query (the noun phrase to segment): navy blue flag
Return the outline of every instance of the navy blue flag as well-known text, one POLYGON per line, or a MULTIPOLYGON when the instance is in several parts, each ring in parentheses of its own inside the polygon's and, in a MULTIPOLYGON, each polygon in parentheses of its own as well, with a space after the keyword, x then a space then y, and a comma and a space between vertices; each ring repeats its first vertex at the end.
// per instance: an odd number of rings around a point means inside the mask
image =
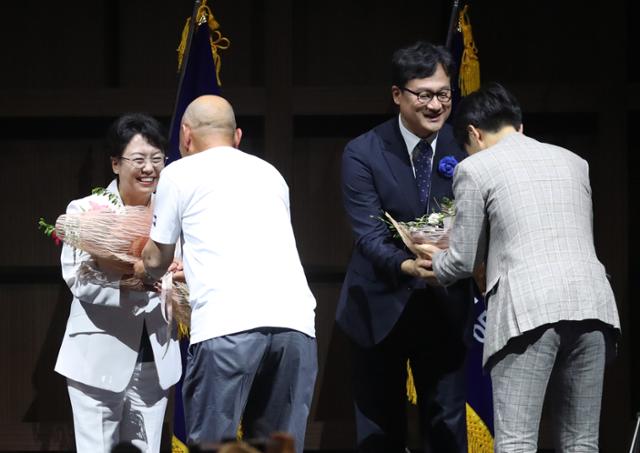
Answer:
MULTIPOLYGON (((180 76, 177 96, 170 129, 169 163, 181 157, 179 149, 179 140, 181 120, 186 108, 193 100, 202 95, 220 93, 220 57, 217 51, 227 49, 231 42, 220 33, 219 26, 207 4, 207 0, 196 0, 192 17, 187 20, 178 51, 180 76)), ((187 326, 179 326, 183 376, 175 386, 172 446, 172 453, 189 453, 186 444, 186 431, 182 393, 182 387, 189 339, 187 326)))
MULTIPOLYGON (((492 391, 490 376, 483 373, 482 361, 487 312, 483 297, 477 291, 474 300, 474 312, 473 338, 467 357, 467 419, 468 453, 493 453, 493 414, 492 391)), ((452 20, 448 34, 446 43, 458 66, 459 70, 452 78, 453 98, 453 108, 462 97, 478 89, 480 85, 480 71, 476 45, 473 39, 471 25, 468 13, 469 5, 464 2, 454 1, 452 12, 452 20)))
POLYGON ((180 158, 179 147, 179 135, 182 116, 187 106, 197 97, 208 94, 220 94, 220 81, 219 77, 220 63, 219 50, 227 49, 230 44, 229 40, 221 35, 218 24, 207 4, 207 0, 196 0, 196 11, 185 27, 183 34, 183 41, 177 50, 182 53, 179 58, 181 72, 177 96, 170 131, 170 139, 169 162, 180 158), (196 25, 195 30, 191 24, 193 21, 196 25))
POLYGON ((467 358, 467 426, 469 453, 493 453, 493 436, 494 432, 493 423, 492 387, 489 374, 483 374, 482 363, 487 314, 483 296, 477 295, 474 299, 474 314, 473 337, 467 358))

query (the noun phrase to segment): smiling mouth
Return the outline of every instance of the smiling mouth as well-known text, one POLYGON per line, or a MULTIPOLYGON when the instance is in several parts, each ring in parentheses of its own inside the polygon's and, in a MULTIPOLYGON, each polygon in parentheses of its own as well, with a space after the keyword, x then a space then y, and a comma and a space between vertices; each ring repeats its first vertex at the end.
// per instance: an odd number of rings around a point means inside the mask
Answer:
POLYGON ((153 177, 140 177, 142 178, 137 178, 140 182, 145 183, 152 183, 157 179, 153 177))
POLYGON ((435 113, 427 114, 428 113, 423 114, 423 117, 429 120, 436 120, 440 118, 442 116, 442 112, 438 112, 440 113, 434 114, 435 113))

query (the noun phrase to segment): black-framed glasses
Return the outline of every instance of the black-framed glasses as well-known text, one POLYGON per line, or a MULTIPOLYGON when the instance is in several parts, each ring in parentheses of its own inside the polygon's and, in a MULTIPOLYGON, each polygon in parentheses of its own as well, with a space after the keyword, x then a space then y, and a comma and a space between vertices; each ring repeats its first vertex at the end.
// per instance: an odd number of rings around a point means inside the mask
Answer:
POLYGON ((451 101, 452 97, 452 89, 444 89, 437 92, 432 92, 427 90, 416 92, 405 87, 401 87, 401 91, 406 91, 416 96, 417 100, 420 104, 427 104, 435 98, 441 103, 445 104, 451 101))
POLYGON ((154 156, 147 158, 139 157, 129 158, 122 156, 119 159, 128 161, 134 168, 139 169, 143 169, 147 161, 149 161, 153 167, 163 167, 166 163, 169 157, 163 156, 154 156))

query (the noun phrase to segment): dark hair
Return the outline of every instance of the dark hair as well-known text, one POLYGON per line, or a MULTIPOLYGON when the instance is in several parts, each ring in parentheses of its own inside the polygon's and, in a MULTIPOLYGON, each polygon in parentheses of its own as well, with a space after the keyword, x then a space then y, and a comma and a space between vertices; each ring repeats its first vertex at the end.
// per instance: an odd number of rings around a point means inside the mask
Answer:
POLYGON ((450 77, 455 71, 455 64, 453 58, 448 50, 444 46, 436 45, 423 41, 419 41, 412 45, 396 50, 392 57, 392 84, 399 87, 404 87, 407 82, 413 79, 430 77, 435 73, 438 64, 441 64, 446 74, 450 77))
POLYGON ((491 83, 462 98, 455 112, 453 122, 453 134, 460 147, 469 144, 469 137, 467 127, 471 125, 486 132, 496 132, 505 126, 512 126, 517 129, 522 125, 522 113, 518 102, 514 96, 499 83, 491 83))
POLYGON ((118 118, 112 123, 107 132, 106 141, 107 150, 110 157, 116 158, 121 157, 126 147, 134 136, 140 134, 150 144, 158 148, 166 155, 168 144, 163 128, 159 122, 154 118, 144 113, 128 113, 118 118))

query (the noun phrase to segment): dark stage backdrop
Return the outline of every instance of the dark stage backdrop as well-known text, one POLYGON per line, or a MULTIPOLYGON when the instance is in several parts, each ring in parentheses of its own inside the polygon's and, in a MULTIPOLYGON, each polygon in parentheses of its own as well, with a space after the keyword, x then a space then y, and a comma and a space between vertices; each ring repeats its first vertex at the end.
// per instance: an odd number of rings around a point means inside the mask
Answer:
MULTIPOLYGON (((63 379, 52 371, 69 310, 70 294, 60 278, 57 248, 36 229, 40 215, 53 222, 70 201, 108 183, 111 177, 101 139, 109 122, 126 111, 146 111, 169 123, 177 86, 176 49, 185 18, 191 14, 192 1, 109 0, 52 2, 24 0, 0 5, 0 41, 3 45, 0 85, 0 191, 5 197, 0 235, 4 240, 0 263, 0 450, 72 450, 71 415, 63 379)), ((348 343, 333 322, 338 293, 351 248, 350 232, 342 211, 339 186, 340 156, 346 141, 394 114, 390 98, 388 62, 393 49, 420 39, 444 42, 450 1, 397 1, 208 0, 232 47, 222 54, 222 85, 245 131, 243 148, 277 165, 291 187, 292 214, 299 250, 318 304, 317 321, 320 368, 306 445, 310 449, 348 449, 354 444, 348 343)), ((623 452, 630 439, 634 412, 640 408, 638 393, 638 353, 632 342, 632 325, 640 320, 637 307, 630 304, 638 290, 638 240, 630 234, 637 221, 638 166, 636 130, 640 109, 637 51, 640 39, 632 32, 638 7, 632 2, 617 0, 606 2, 536 2, 514 1, 472 2, 470 13, 480 57, 482 80, 500 80, 518 96, 525 110, 525 133, 571 148, 590 162, 593 189, 596 243, 599 255, 611 275, 624 327, 619 359, 608 369, 602 419, 602 452, 623 452)), ((550 446, 546 418, 540 443, 550 446)), ((416 444, 415 425, 411 425, 412 444, 416 444)))

